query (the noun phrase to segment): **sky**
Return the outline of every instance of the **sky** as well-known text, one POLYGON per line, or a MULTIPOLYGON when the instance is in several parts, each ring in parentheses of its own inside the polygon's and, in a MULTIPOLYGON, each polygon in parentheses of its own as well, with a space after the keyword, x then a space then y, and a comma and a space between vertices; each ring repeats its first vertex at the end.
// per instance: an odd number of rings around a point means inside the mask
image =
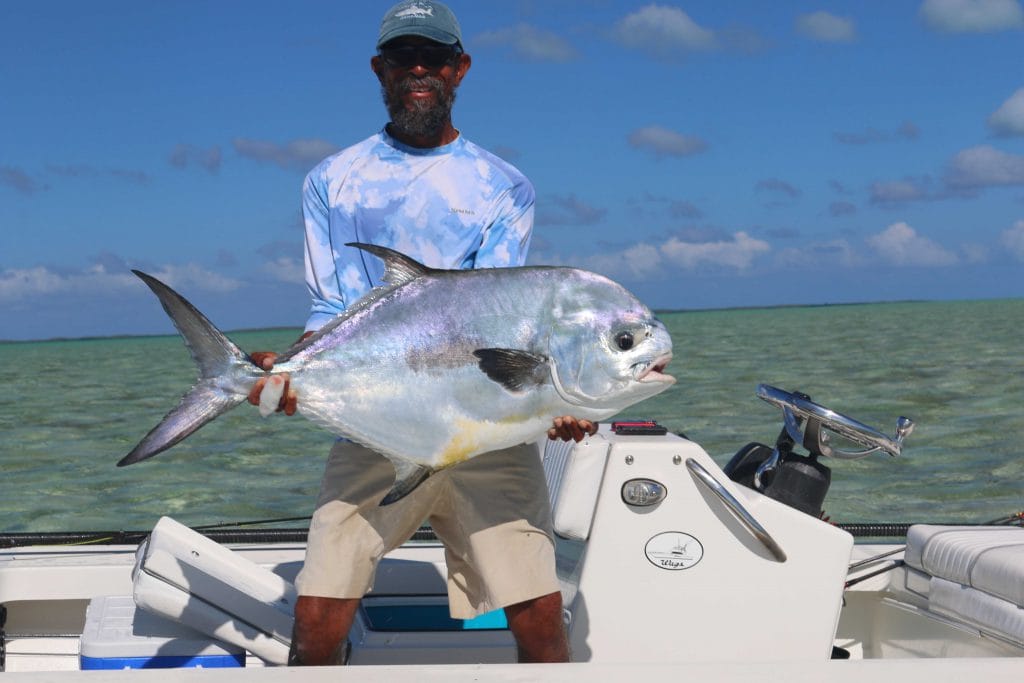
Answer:
MULTIPOLYGON (((532 180, 538 197, 530 264, 570 265, 600 272, 624 284, 654 309, 690 309, 902 300, 1024 297, 1024 7, 1019 0, 780 1, 451 0, 473 63, 455 102, 454 121, 464 136, 512 162, 532 180)), ((303 280, 300 192, 304 174, 323 157, 378 131, 387 122, 377 82, 369 67, 381 18, 392 2, 228 0, 0 0, 0 340, 167 333, 173 330, 154 297, 129 269, 148 271, 180 291, 224 330, 304 324, 310 304, 303 280)))

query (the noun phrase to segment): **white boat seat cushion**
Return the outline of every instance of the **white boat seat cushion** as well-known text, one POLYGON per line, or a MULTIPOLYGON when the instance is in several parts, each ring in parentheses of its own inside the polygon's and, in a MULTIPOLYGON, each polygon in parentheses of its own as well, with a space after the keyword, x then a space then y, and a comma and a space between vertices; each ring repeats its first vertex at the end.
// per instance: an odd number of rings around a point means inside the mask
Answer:
POLYGON ((987 631, 996 633, 1014 640, 1019 643, 1024 641, 1024 609, 1010 602, 973 588, 933 576, 930 583, 928 608, 936 613, 948 615, 958 620, 965 620, 987 631))
POLYGON ((1003 526, 967 527, 932 525, 914 525, 908 530, 906 551, 904 557, 906 564, 929 575, 967 586, 1018 605, 1024 605, 1024 528, 1003 526))
POLYGON ((552 503, 553 528, 556 533, 564 538, 585 541, 589 538, 610 444, 600 432, 578 443, 549 442, 544 451, 544 466, 552 503))
POLYGON ((151 535, 139 548, 132 577, 136 604, 146 610, 174 620, 213 637, 245 648, 268 663, 282 664, 286 662, 290 642, 296 593, 292 585, 269 570, 259 566, 170 518, 164 516, 156 524, 151 535))

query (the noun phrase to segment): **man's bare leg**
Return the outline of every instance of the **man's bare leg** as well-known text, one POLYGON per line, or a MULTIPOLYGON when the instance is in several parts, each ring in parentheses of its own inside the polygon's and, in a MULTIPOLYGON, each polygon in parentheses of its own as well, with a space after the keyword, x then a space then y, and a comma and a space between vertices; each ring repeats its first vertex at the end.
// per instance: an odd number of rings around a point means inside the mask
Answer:
POLYGON ((295 609, 295 620, 288 662, 289 666, 318 665, 337 665, 346 663, 347 655, 347 638, 359 604, 360 599, 343 599, 307 596, 299 596, 295 609))
POLYGON ((506 617, 517 644, 518 662, 570 662, 569 646, 563 616, 561 593, 556 592, 504 608, 506 617))

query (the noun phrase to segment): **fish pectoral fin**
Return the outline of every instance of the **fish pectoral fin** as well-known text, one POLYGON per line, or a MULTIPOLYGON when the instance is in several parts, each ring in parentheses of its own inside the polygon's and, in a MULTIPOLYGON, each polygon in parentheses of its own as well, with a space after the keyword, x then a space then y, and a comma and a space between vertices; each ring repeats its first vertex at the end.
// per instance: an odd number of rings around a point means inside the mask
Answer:
POLYGON ((544 384, 550 377, 549 359, 543 356, 522 350, 496 348, 476 349, 472 354, 479 359, 478 366, 489 378, 514 392, 522 391, 532 386, 544 384))
POLYGON ((432 468, 406 460, 388 457, 395 468, 396 474, 395 481, 392 487, 378 505, 382 506, 389 505, 405 497, 435 472, 432 468))

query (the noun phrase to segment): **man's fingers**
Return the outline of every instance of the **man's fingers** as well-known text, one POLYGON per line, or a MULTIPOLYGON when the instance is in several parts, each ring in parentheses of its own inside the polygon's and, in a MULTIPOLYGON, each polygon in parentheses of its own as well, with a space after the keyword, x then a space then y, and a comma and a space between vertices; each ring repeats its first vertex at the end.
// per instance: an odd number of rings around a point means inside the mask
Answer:
POLYGON ((560 439, 564 441, 572 440, 578 442, 582 441, 586 436, 595 434, 597 431, 597 425, 589 420, 578 420, 571 416, 562 416, 554 418, 552 427, 547 430, 547 435, 549 439, 554 440, 560 439))
POLYGON ((250 354, 249 357, 251 361, 257 366, 265 370, 271 370, 273 367, 276 360, 277 354, 273 352, 268 352, 258 351, 250 354))
POLYGON ((297 409, 297 392, 289 388, 282 400, 283 402, 283 410, 287 416, 294 415, 297 409))
POLYGON ((258 406, 260 405, 260 397, 264 386, 266 382, 266 378, 261 378, 256 380, 256 381, 251 388, 248 397, 248 401, 251 405, 258 406))

